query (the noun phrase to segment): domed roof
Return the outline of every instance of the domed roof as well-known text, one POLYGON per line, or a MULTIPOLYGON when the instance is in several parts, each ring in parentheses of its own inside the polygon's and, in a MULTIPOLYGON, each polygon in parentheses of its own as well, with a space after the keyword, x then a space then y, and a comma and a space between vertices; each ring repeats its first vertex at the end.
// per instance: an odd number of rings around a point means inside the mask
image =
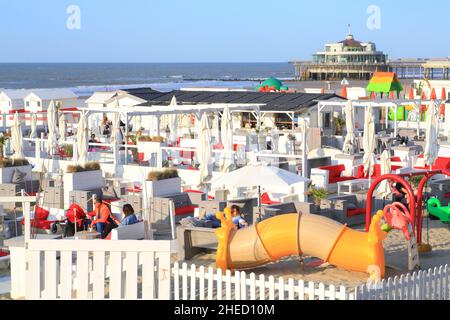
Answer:
POLYGON ((267 79, 261 84, 262 87, 266 87, 266 86, 270 88, 273 87, 277 90, 279 91, 283 85, 281 81, 275 78, 272 77, 267 79))

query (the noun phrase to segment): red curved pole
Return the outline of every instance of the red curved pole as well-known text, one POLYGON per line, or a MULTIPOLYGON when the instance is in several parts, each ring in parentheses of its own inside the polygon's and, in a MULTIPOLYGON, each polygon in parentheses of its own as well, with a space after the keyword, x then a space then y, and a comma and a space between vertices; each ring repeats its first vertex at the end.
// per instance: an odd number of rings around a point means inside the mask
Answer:
POLYGON ((446 170, 445 171, 439 170, 434 170, 436 171, 432 171, 425 173, 423 178, 420 183, 418 187, 417 202, 417 220, 418 218, 417 227, 417 241, 419 244, 422 243, 422 208, 423 192, 425 185, 428 181, 429 179, 438 174, 445 174, 450 177, 450 171, 446 170))
POLYGON ((389 180, 400 183, 407 191, 410 201, 410 213, 412 221, 413 229, 415 225, 415 215, 416 201, 413 190, 409 183, 401 176, 392 174, 388 174, 378 178, 372 184, 368 192, 367 198, 366 211, 366 232, 368 232, 370 227, 372 206, 373 194, 375 190, 381 182, 385 180, 389 180))

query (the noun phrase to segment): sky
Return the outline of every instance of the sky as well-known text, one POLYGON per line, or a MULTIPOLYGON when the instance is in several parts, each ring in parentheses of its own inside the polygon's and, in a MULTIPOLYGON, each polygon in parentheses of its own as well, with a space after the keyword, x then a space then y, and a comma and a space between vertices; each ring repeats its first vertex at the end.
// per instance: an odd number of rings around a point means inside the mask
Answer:
POLYGON ((323 0, 319 1, 293 0, 272 1, 264 0, 121 0, 0 0, 0 62, 285 62, 298 59, 307 60, 326 43, 344 40, 350 23, 355 39, 375 42, 378 48, 393 58, 429 58, 446 57, 450 55, 449 27, 450 15, 450 1, 434 0, 425 1, 405 0, 323 0), (80 9, 80 15, 67 14, 67 10, 72 4, 80 9), (72 28, 67 27, 68 19, 72 28), (374 5, 376 9, 367 11, 374 5))

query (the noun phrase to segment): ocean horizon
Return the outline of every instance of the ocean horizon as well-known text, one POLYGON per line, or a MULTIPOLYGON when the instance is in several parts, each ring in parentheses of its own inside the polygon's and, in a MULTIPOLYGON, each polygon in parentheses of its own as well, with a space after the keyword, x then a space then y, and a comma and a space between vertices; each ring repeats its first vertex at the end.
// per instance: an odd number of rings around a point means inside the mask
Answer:
POLYGON ((119 88, 126 88, 142 86, 150 86, 158 90, 167 91, 191 86, 240 87, 250 87, 269 77, 274 77, 284 80, 291 80, 294 76, 294 68, 287 63, 250 63, 246 62, 238 63, 212 63, 206 62, 204 63, 0 63, 0 88, 8 89, 70 88, 79 93, 89 93, 95 90, 113 90, 119 88))

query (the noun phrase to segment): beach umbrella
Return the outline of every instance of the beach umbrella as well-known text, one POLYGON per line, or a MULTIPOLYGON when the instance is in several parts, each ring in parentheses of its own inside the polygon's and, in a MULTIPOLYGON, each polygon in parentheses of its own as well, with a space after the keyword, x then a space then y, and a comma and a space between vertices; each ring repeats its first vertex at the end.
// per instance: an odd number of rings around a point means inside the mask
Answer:
POLYGON ((233 160, 234 156, 232 152, 233 152, 233 129, 232 122, 231 113, 228 107, 225 107, 222 115, 221 124, 221 141, 224 148, 224 153, 221 158, 220 167, 222 172, 230 172, 232 166, 234 162, 233 160))
POLYGON ((364 126, 363 142, 364 154, 363 160, 364 168, 364 173, 369 176, 369 180, 373 174, 375 162, 374 151, 376 146, 375 131, 375 123, 372 106, 366 107, 364 126))
MULTIPOLYGON (((392 169, 391 164, 390 155, 389 153, 386 149, 382 154, 380 159, 381 175, 385 175, 390 174, 392 169)), ((380 184, 378 188, 378 192, 380 196, 384 198, 391 194, 392 194, 391 188, 388 180, 383 180, 380 184)))
POLYGON ((78 165, 83 166, 87 163, 88 159, 89 132, 86 115, 82 114, 79 121, 77 131, 77 145, 76 143, 78 157, 77 162, 78 165))
POLYGON ((347 133, 343 146, 343 152, 352 155, 355 153, 356 142, 356 138, 354 132, 354 109, 352 101, 349 100, 344 110, 346 122, 347 133))
POLYGON ((271 134, 271 138, 272 144, 271 143, 272 153, 274 154, 278 154, 279 152, 279 140, 280 136, 278 131, 276 127, 272 130, 271 134))
POLYGON ((414 92, 412 87, 411 85, 409 92, 409 98, 410 100, 414 100, 415 99, 414 92))
POLYGON ((432 166, 436 160, 438 156, 438 145, 437 141, 438 135, 437 120, 434 106, 434 102, 431 102, 428 108, 428 112, 426 122, 426 143, 424 151, 424 158, 426 165, 432 166))
MULTIPOLYGON (((174 113, 169 115, 169 124, 168 124, 170 132, 169 138, 169 142, 173 143, 177 142, 178 136, 178 115, 174 113)), ((177 101, 175 96, 173 96, 170 103, 169 107, 172 108, 176 108, 177 106, 177 101)))
POLYGON ((285 188, 297 183, 306 182, 310 180, 300 175, 279 168, 259 163, 252 163, 240 169, 233 171, 213 180, 212 185, 212 189, 220 188, 225 185, 228 188, 242 188, 261 187, 268 191, 279 191, 280 188, 285 188))
POLYGON ((431 100, 436 100, 437 98, 436 92, 434 88, 431 90, 430 99, 431 100))
POLYGON ((441 116, 445 116, 445 103, 447 99, 447 95, 445 87, 442 88, 441 97, 442 103, 440 109, 440 114, 441 116))
POLYGON ((66 132, 66 122, 65 115, 61 113, 58 124, 59 128, 59 141, 61 142, 65 140, 66 132))
POLYGON ((31 116, 31 127, 30 138, 32 139, 36 139, 37 137, 37 117, 35 113, 34 112, 31 116))
MULTIPOLYGON (((116 112, 115 111, 112 115, 112 126, 110 142, 113 145, 121 145, 123 142, 123 136, 120 125, 120 114, 116 112)), ((118 110, 119 108, 119 104, 117 99, 116 98, 116 103, 114 108, 118 110)))
POLYGON ((344 86, 342 86, 341 93, 341 97, 345 98, 346 100, 348 95, 347 92, 347 88, 344 84, 344 86))
POLYGON ((52 100, 49 105, 48 109, 47 110, 47 124, 48 128, 47 145, 47 153, 51 156, 55 154, 56 152, 57 135, 56 114, 56 110, 54 101, 52 100))
POLYGON ((206 183, 212 174, 212 170, 211 161, 212 157, 211 142, 211 136, 208 118, 207 114, 203 112, 201 119, 199 131, 197 155, 197 159, 200 164, 200 168, 199 166, 200 173, 198 186, 201 188, 206 187, 206 183))
POLYGON ((13 125, 11 132, 11 146, 14 152, 12 159, 20 159, 24 158, 23 147, 23 140, 21 124, 20 125, 19 116, 17 112, 14 114, 13 125))

